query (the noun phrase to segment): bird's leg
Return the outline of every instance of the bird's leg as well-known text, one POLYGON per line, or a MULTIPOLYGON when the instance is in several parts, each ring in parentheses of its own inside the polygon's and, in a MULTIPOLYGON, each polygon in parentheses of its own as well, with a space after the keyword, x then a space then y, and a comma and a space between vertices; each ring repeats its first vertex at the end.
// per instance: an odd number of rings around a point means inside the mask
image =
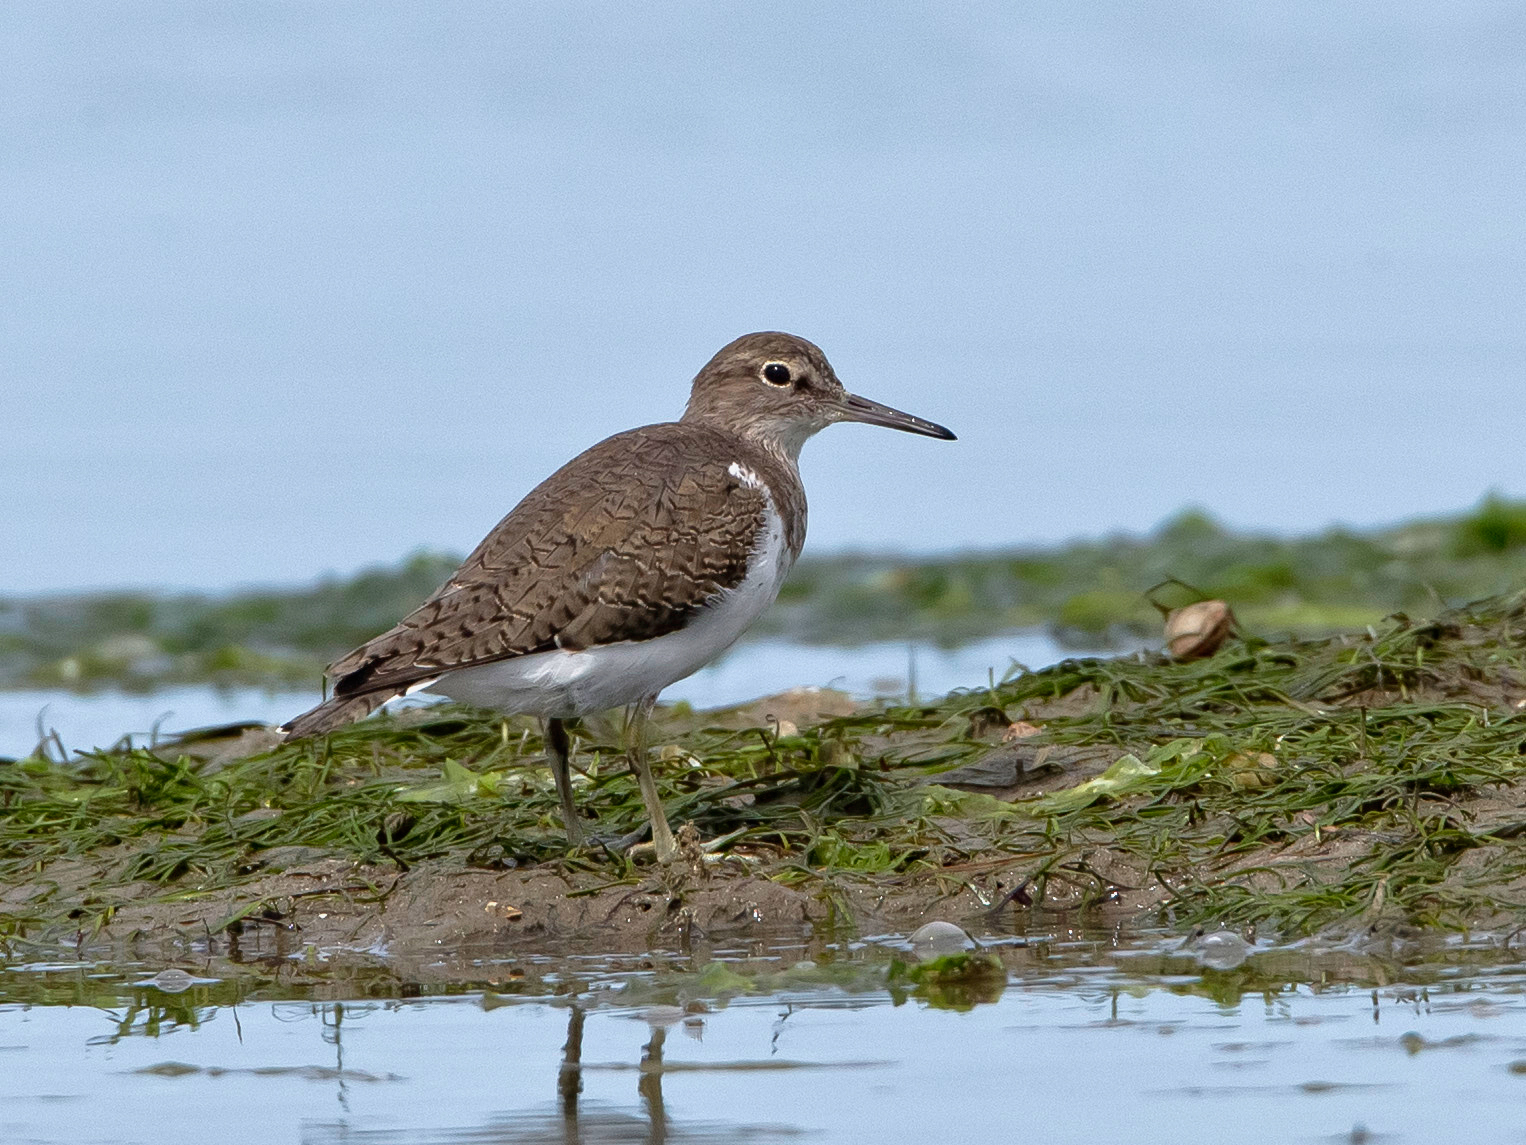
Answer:
POLYGON ((556 718, 547 718, 544 722, 544 737, 549 762, 552 769, 561 806, 565 829, 569 844, 574 847, 581 846, 583 842, 582 824, 573 799, 569 760, 570 742, 563 720, 556 718))
POLYGON ((656 701, 655 694, 628 707, 626 717, 626 737, 631 767, 636 776, 650 820, 654 850, 658 861, 665 864, 672 862, 678 853, 674 837, 666 818, 659 794, 647 757, 646 735, 648 719, 656 701))

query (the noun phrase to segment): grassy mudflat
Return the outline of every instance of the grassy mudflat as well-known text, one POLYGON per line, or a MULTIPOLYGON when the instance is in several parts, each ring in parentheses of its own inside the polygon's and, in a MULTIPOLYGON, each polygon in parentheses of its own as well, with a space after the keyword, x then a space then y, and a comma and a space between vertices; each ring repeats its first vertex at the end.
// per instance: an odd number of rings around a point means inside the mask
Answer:
MULTIPOLYGON (((1200 514, 1184 513, 1146 538, 1116 537, 1043 549, 1005 550, 916 559, 899 556, 806 556, 754 633, 809 643, 849 644, 886 639, 954 644, 1019 628, 1045 628, 1074 647, 1135 646, 1159 633, 1159 615, 1145 593, 1172 577, 1228 602, 1251 631, 1267 635, 1320 635, 1369 624, 1401 609, 1417 616, 1510 590, 1526 582, 1526 505, 1488 498, 1469 513, 1367 532, 1335 530, 1296 539, 1231 533, 1200 514)), ((136 687, 181 683, 313 687, 324 664, 393 624, 439 585, 455 567, 455 557, 422 554, 395 566, 301 588, 246 591, 218 596, 137 592, 0 600, 0 687, 136 687)), ((1184 589, 1155 594, 1163 605, 1184 603, 1184 589)))
MULTIPOLYGON (((1180 664, 1149 656, 1075 661, 916 707, 857 707, 833 693, 800 693, 723 714, 666 709, 657 724, 658 773, 671 818, 720 845, 705 853, 692 838, 684 861, 667 870, 597 848, 567 854, 533 725, 452 708, 364 722, 321 741, 274 746, 264 730, 94 757, 69 765, 36 759, 0 764, 0 931, 11 948, 68 941, 151 939, 289 949, 415 940, 528 944, 585 938, 611 950, 667 936, 799 923, 908 926, 927 918, 1009 917, 1033 909, 1188 926, 1251 926, 1286 937, 1332 927, 1386 941, 1417 927, 1515 929, 1526 901, 1526 599, 1517 595, 1418 622, 1395 616, 1368 631, 1317 640, 1233 641, 1211 659, 1180 664)), ((641 803, 611 727, 589 721, 578 743, 579 803, 598 812, 589 829, 613 838, 640 825, 641 803)))

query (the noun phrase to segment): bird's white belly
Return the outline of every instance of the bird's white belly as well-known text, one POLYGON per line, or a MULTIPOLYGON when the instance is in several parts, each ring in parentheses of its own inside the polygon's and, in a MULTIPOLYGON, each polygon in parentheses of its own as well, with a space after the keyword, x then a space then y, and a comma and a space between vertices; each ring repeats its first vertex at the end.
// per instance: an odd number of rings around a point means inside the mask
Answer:
POLYGON ((680 630, 648 640, 619 642, 576 651, 561 650, 538 653, 449 672, 424 689, 460 702, 513 714, 569 718, 634 703, 693 673, 728 649, 775 599, 793 560, 785 542, 782 522, 770 501, 764 530, 741 583, 715 600, 680 630))

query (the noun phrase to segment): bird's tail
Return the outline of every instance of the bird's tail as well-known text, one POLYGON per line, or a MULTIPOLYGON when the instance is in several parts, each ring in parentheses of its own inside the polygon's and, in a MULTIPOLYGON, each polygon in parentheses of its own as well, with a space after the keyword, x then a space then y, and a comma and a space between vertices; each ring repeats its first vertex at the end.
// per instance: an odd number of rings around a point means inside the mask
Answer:
POLYGON ((299 739, 324 734, 368 715, 389 700, 406 693, 406 688, 380 690, 360 694, 336 695, 278 728, 290 739, 299 739))

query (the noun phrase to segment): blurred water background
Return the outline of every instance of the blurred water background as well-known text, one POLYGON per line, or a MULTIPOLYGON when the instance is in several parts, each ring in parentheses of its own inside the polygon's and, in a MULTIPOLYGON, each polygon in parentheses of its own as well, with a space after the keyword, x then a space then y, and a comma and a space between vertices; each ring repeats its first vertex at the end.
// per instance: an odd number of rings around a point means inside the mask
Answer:
POLYGON ((679 413, 688 379, 718 346, 746 329, 789 328, 823 344, 851 388, 950 424, 962 440, 950 448, 863 428, 836 429, 806 449, 814 550, 944 551, 1145 529, 1194 502, 1234 525, 1282 530, 1385 522, 1464 507, 1492 486, 1516 493, 1526 238, 1526 10, 1490 0, 1234 6, 1179 1, 1123 10, 1104 4, 585 3, 79 3, 11 5, 0 33, 0 422, 0 586, 14 594, 124 585, 211 588, 299 581, 397 559, 419 547, 463 552, 552 467, 607 433, 679 413))

